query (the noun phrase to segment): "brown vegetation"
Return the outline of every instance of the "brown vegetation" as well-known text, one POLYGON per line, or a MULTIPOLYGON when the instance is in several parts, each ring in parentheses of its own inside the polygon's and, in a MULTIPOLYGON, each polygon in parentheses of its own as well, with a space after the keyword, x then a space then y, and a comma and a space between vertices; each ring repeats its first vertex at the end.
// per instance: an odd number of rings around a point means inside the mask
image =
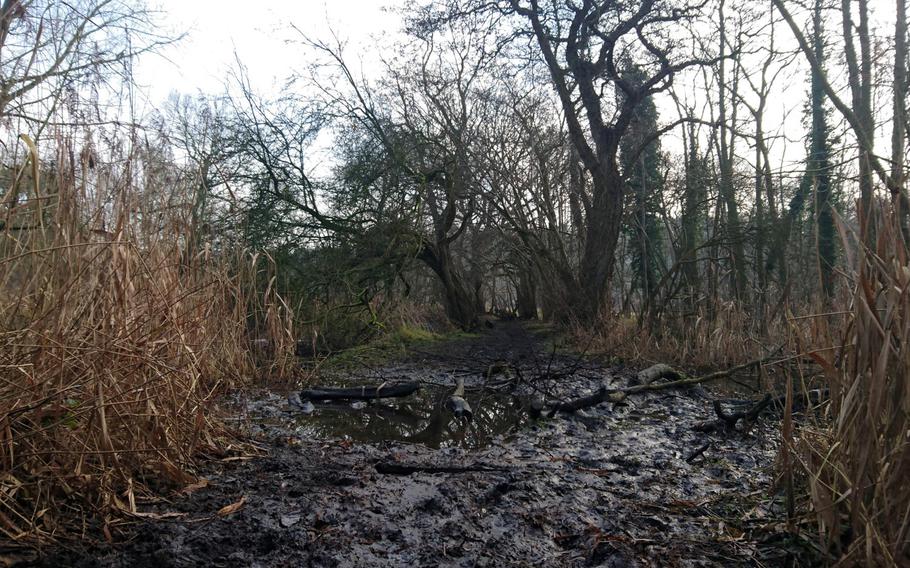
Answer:
MULTIPOLYGON (((469 332, 487 323, 486 313, 563 323, 581 349, 636 361, 665 363, 697 375, 763 360, 746 385, 771 399, 808 400, 809 388, 830 396, 809 412, 784 412, 780 470, 794 533, 814 523, 827 559, 848 564, 910 564, 910 277, 908 244, 906 0, 895 0, 894 34, 869 27, 873 15, 866 0, 745 2, 472 0, 426 1, 404 12, 404 33, 375 76, 354 71, 345 58, 345 41, 298 37, 308 64, 273 101, 257 93, 239 61, 226 97, 174 98, 151 117, 123 119, 122 93, 102 92, 115 82, 133 97, 129 66, 138 55, 168 44, 142 2, 45 2, 0 4, 0 531, 8 539, 35 543, 77 533, 112 535, 118 521, 142 514, 143 499, 193 483, 197 458, 215 459, 243 445, 218 421, 217 396, 253 377, 293 379, 294 355, 318 355, 366 342, 386 330, 419 335, 454 324, 469 332), (776 109, 775 97, 791 97, 805 74, 804 133, 776 109), (329 138, 333 170, 316 174, 311 164, 329 138), (794 159, 786 142, 805 137, 805 160, 794 159), (890 158, 876 154, 876 142, 891 138, 890 158), (797 487, 808 487, 808 499, 796 500, 797 487), (681 148, 660 142, 672 134, 681 148)), ((800 100, 782 110, 798 114, 800 100)))
POLYGON ((4 196, 0 240, 0 398, 0 531, 9 539, 35 542, 78 532, 111 537, 111 524, 127 515, 141 515, 141 501, 152 492, 192 484, 195 459, 217 457, 237 446, 217 420, 214 397, 228 386, 238 386, 256 371, 247 347, 251 331, 266 334, 286 352, 292 352, 283 329, 284 308, 272 289, 254 292, 262 262, 239 251, 217 251, 206 245, 190 256, 185 253, 189 236, 181 207, 160 208, 153 197, 166 190, 149 175, 140 191, 131 184, 131 170, 142 163, 133 155, 119 165, 96 169, 72 162, 73 148, 61 139, 53 168, 40 163, 34 145, 30 157, 33 175, 20 175, 4 196), (40 169, 54 172, 47 186, 36 177, 40 169))
POLYGON ((574 342, 595 352, 605 352, 634 361, 663 361, 690 368, 726 368, 775 350, 780 356, 767 359, 771 365, 744 386, 786 392, 789 401, 808 398, 809 389, 820 388, 830 396, 804 421, 794 422, 789 406, 783 423, 784 443, 781 449, 780 475, 790 503, 792 531, 805 533, 811 541, 814 531, 807 525, 817 523, 819 544, 840 565, 902 565, 910 559, 908 512, 910 508, 910 405, 910 286, 909 251, 901 229, 899 211, 885 205, 871 217, 875 245, 861 246, 859 236, 841 221, 841 234, 851 270, 843 275, 843 288, 854 293, 843 300, 844 309, 819 313, 818 308, 802 310, 809 315, 774 318, 764 335, 753 332, 754 319, 732 309, 721 311, 711 326, 701 317, 694 317, 686 324, 654 329, 617 317, 601 322, 593 333, 581 327, 573 330, 574 342), (805 485, 809 498, 803 501, 793 493, 805 485))
MULTIPOLYGON (((802 428, 796 441, 788 436, 784 452, 792 451, 796 461, 795 467, 807 485, 820 536, 843 565, 905 565, 910 559, 910 438, 910 352, 910 274, 907 245, 900 228, 898 211, 887 209, 873 216, 875 245, 858 247, 851 257, 853 295, 845 327, 830 326, 830 350, 811 353, 824 372, 831 399, 818 424, 802 428)), ((794 380, 796 389, 803 384, 794 380)))

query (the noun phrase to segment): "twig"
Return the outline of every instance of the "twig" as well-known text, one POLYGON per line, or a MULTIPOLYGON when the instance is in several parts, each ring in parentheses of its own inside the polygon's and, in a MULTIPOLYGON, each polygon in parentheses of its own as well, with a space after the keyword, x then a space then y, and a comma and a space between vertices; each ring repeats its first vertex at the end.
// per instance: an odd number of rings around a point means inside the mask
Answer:
POLYGON ((706 450, 710 448, 710 442, 704 444, 689 454, 685 459, 686 463, 691 463, 703 454, 706 450))
POLYGON ((375 466, 376 471, 381 474, 398 475, 409 475, 413 473, 457 473, 480 472, 500 472, 507 471, 511 468, 503 467, 496 467, 480 464, 476 464, 461 466, 434 466, 428 465, 406 464, 394 462, 378 462, 375 466))

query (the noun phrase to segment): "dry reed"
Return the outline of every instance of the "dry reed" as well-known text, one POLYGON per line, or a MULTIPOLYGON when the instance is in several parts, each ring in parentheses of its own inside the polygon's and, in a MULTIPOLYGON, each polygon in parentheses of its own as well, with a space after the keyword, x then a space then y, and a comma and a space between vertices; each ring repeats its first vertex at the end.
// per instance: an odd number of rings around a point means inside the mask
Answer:
POLYGON ((141 162, 134 154, 118 164, 92 168, 60 138, 56 164, 38 166, 37 151, 31 152, 31 175, 21 167, 11 173, 12 182, 0 203, 0 458, 0 534, 16 542, 35 543, 83 532, 90 537, 113 537, 118 521, 140 513, 144 497, 193 482, 194 462, 200 456, 223 456, 232 443, 217 418, 215 398, 223 388, 254 373, 254 361, 248 348, 250 335, 267 333, 280 352, 292 353, 285 308, 272 288, 255 295, 252 287, 263 278, 261 259, 203 244, 192 249, 185 209, 173 197, 179 189, 156 187, 150 168, 140 174, 141 162))
MULTIPOLYGON (((785 372, 752 386, 790 392, 826 386, 831 398, 806 419, 796 421, 788 411, 782 420, 781 472, 790 500, 804 494, 805 500, 789 506, 807 505, 809 518, 815 520, 820 547, 828 552, 830 562, 845 566, 910 566, 910 253, 898 212, 885 206, 876 212, 867 231, 876 236, 872 245, 860 246, 861 238, 845 223, 839 224, 846 257, 845 284, 837 300, 798 310, 806 315, 794 316, 795 307, 771 320, 759 333, 753 317, 732 303, 720 306, 709 316, 701 312, 680 322, 663 321, 657 331, 630 318, 610 316, 592 330, 578 328, 572 331, 574 344, 640 362, 663 362, 686 368, 725 368, 781 350, 781 358, 792 364, 778 367, 785 372), (793 483, 805 483, 806 492, 796 491, 793 483)), ((794 531, 802 525, 791 521, 794 531)))
MULTIPOLYGON (((588 351, 607 353, 630 362, 645 364, 660 362, 692 370, 713 370, 726 368, 769 356, 775 352, 792 353, 795 345, 791 327, 793 322, 783 317, 774 319, 764 332, 758 332, 754 317, 735 302, 727 302, 710 311, 703 309, 672 322, 667 316, 655 326, 641 323, 633 317, 614 315, 605 316, 594 327, 576 326, 570 330, 572 343, 578 346, 587 347, 588 351)), ((806 327, 807 322, 798 327, 806 327)))
MULTIPOLYGON (((898 213, 885 207, 874 215, 874 245, 856 247, 850 255, 853 296, 850 307, 850 319, 843 328, 830 330, 828 341, 835 349, 813 355, 824 371, 830 394, 830 406, 822 422, 802 428, 789 452, 798 458, 797 471, 805 478, 820 539, 840 566, 910 566, 910 263, 910 252, 901 230, 898 213)), ((860 241, 844 226, 840 227, 845 243, 860 241)))

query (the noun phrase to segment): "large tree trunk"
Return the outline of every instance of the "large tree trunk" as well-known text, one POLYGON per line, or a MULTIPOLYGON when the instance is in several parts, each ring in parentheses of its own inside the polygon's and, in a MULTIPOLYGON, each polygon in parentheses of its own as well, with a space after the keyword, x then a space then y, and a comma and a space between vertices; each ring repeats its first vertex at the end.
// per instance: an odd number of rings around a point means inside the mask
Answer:
MULTIPOLYGON (((654 24, 688 20, 687 11, 650 0, 635 4, 608 2, 568 2, 546 3, 535 1, 524 4, 518 0, 509 0, 510 9, 527 20, 548 69, 565 118, 570 141, 591 178, 591 203, 586 203, 585 237, 576 286, 580 293, 571 295, 571 317, 589 322, 600 316, 610 304, 608 297, 622 222, 624 185, 618 163, 619 140, 629 130, 642 101, 670 85, 675 74, 687 68, 705 64, 700 57, 683 60, 648 37, 651 33, 663 34, 654 24), (633 45, 638 45, 661 64, 651 67, 640 83, 633 83, 622 75, 619 54, 634 50, 633 45), (612 114, 604 108, 604 89, 609 83, 624 93, 612 114), (604 44, 599 50, 591 47, 600 40, 604 44)), ((573 214, 581 210, 576 201, 573 207, 573 214)), ((586 196, 576 193, 579 202, 586 196)))
POLYGON ((592 176, 594 181, 594 197, 587 221, 585 243, 580 269, 580 294, 576 295, 577 300, 573 310, 577 318, 590 321, 598 317, 606 309, 610 307, 608 295, 615 263, 615 255, 622 224, 623 202, 623 183, 617 164, 616 148, 611 152, 601 157, 600 164, 601 175, 592 176))
POLYGON ((422 261, 438 276, 444 292, 444 305, 447 317, 454 323, 466 331, 472 330, 477 327, 479 315, 475 294, 469 288, 452 259, 448 246, 444 244, 433 245, 426 242, 417 257, 422 261))
POLYGON ((516 289, 516 299, 518 316, 523 319, 537 319, 537 286, 536 279, 530 266, 519 267, 516 289))

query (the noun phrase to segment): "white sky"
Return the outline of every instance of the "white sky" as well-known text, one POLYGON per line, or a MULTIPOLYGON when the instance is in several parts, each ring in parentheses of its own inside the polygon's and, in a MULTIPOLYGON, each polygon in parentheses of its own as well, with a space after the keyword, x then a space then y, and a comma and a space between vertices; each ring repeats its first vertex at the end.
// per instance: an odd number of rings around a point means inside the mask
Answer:
MULTIPOLYGON (((255 84, 265 87, 274 79, 282 79, 299 61, 294 61, 295 51, 283 42, 293 35, 288 28, 291 23, 313 37, 327 37, 330 25, 343 39, 352 40, 351 52, 357 54, 369 53, 377 45, 375 38, 395 33, 400 25, 400 18, 385 7, 406 4, 406 0, 158 0, 155 7, 161 11, 166 33, 188 32, 187 38, 164 53, 143 58, 136 71, 151 101, 161 101, 173 90, 190 93, 200 90, 211 93, 221 91, 224 78, 232 63, 235 49, 249 69, 255 84)), ((895 11, 893 0, 869 0, 874 18, 890 34, 895 11)), ((781 32, 786 32, 785 26, 781 25, 781 32)))
MULTIPOLYGON (((313 38, 328 39, 332 28, 343 39, 350 42, 347 51, 349 57, 367 60, 376 55, 381 45, 395 35, 401 24, 399 17, 385 7, 400 5, 408 0, 158 0, 166 33, 187 32, 187 37, 160 55, 150 55, 141 59, 135 70, 142 92, 137 110, 140 115, 160 106, 171 92, 217 94, 223 92, 225 79, 234 63, 234 50, 248 69, 254 89, 264 93, 274 92, 287 76, 305 66, 301 49, 286 43, 295 34, 290 28, 291 23, 313 38)), ((778 128, 786 132, 793 142, 773 141, 772 154, 780 167, 799 162, 804 152, 802 146, 801 105, 809 84, 803 76, 792 76, 783 78, 780 95, 771 99, 766 122, 767 133, 772 136, 778 128)), ((873 18, 882 34, 892 34, 895 9, 893 0, 870 0, 873 18)), ((789 30, 781 23, 778 33, 789 38, 789 30)), ((671 136, 664 142, 671 147, 675 142, 671 136)), ((836 36, 840 30, 829 30, 836 36)))
POLYGON ((267 90, 306 62, 294 60, 301 51, 284 43, 294 35, 290 28, 291 23, 313 38, 328 38, 330 26, 342 39, 350 40, 352 53, 368 53, 376 38, 395 33, 400 26, 400 18, 383 7, 396 4, 399 0, 252 0, 159 0, 158 7, 162 12, 167 32, 187 31, 187 37, 160 55, 150 55, 141 60, 135 71, 148 105, 157 107, 173 90, 185 94, 222 92, 225 78, 233 65, 235 50, 248 69, 255 88, 267 90))

